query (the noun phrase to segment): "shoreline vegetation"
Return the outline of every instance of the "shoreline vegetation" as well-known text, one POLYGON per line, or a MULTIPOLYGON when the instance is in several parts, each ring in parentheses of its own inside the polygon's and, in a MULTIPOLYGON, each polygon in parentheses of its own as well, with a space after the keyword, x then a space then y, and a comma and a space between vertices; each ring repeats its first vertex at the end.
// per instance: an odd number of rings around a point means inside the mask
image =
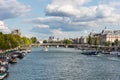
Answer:
POLYGON ((13 34, 3 34, 1 31, 0 34, 0 53, 6 53, 8 51, 21 49, 19 48, 26 48, 31 46, 32 44, 33 43, 37 41, 36 37, 29 38, 24 36, 17 35, 13 34))
POLYGON ((31 46, 33 42, 34 44, 37 40, 36 37, 29 38, 27 37, 14 34, 3 34, 1 31, 0 33, 0 80, 2 79, 3 80, 9 73, 9 64, 13 64, 17 63, 17 58, 21 59, 25 57, 25 55, 28 55, 26 54, 31 52, 31 46))

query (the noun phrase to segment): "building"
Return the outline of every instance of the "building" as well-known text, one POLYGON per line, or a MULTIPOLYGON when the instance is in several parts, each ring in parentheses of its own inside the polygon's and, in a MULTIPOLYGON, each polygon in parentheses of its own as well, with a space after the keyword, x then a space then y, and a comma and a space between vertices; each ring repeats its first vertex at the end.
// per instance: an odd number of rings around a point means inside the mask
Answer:
POLYGON ((81 44, 87 44, 88 42, 88 37, 86 36, 81 36, 80 41, 81 44))
POLYGON ((73 38, 74 44, 79 44, 80 42, 80 38, 79 37, 74 39, 73 38))
POLYGON ((55 38, 54 36, 50 36, 48 40, 48 42, 57 41, 59 41, 59 38, 55 38))
POLYGON ((21 34, 20 30, 18 29, 14 30, 11 32, 11 34, 18 35, 20 36, 21 34))
POLYGON ((115 40, 116 40, 120 41, 120 30, 114 30, 116 31, 108 30, 103 30, 100 36, 100 38, 101 44, 105 44, 104 43, 109 41, 112 42, 110 43, 115 42, 115 40))
POLYGON ((101 46, 102 45, 106 43, 107 42, 111 42, 112 43, 116 41, 114 40, 116 40, 120 41, 120 30, 115 30, 115 31, 107 29, 104 29, 104 31, 103 29, 101 33, 96 33, 98 34, 94 33, 90 33, 90 35, 88 35, 93 37, 93 43, 96 37, 98 37, 100 41, 101 46))

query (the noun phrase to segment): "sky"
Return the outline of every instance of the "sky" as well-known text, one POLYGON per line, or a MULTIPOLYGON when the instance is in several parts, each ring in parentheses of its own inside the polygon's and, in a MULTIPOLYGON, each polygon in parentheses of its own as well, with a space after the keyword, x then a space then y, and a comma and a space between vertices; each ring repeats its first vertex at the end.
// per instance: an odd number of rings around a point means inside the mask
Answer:
POLYGON ((120 30, 120 0, 0 0, 0 31, 4 33, 9 33, 13 30, 17 29, 21 29, 20 30, 23 36, 31 37, 34 36, 38 38, 39 39, 48 39, 49 36, 54 36, 57 38, 62 38, 60 39, 67 38, 74 38, 87 35, 91 32, 99 33, 100 32, 106 27, 111 30, 120 30))

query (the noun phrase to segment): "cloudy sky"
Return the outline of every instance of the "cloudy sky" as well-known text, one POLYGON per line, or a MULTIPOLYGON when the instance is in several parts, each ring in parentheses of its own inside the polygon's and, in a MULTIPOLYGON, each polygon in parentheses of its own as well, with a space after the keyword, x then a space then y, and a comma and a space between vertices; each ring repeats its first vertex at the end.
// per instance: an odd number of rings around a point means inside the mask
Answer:
POLYGON ((95 32, 99 32, 105 28, 105 26, 109 29, 115 30, 120 29, 120 0, 0 0, 0 31, 5 32, 3 33, 8 33, 13 30, 16 29, 20 29, 22 33, 22 35, 29 36, 27 37, 35 36, 39 39, 46 39, 50 36, 54 36, 56 37, 63 38, 67 37, 67 38, 71 37, 72 38, 79 37, 83 35, 88 35, 91 31, 95 32))

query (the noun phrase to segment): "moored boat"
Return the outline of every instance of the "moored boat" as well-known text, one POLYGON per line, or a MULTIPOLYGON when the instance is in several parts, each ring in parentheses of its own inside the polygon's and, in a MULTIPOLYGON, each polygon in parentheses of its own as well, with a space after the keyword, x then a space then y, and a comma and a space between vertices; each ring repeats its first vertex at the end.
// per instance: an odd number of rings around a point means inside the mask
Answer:
POLYGON ((27 49, 27 53, 31 53, 31 49, 27 49))
POLYGON ((120 52, 116 51, 111 51, 110 54, 116 56, 118 56, 120 53, 120 52))
POLYGON ((9 62, 12 63, 17 63, 17 56, 13 55, 12 54, 9 62))
POLYGON ((2 66, 0 66, 0 80, 3 80, 8 74, 8 72, 6 68, 2 66))
POLYGON ((18 58, 24 58, 25 54, 26 53, 19 53, 18 56, 18 58))
POLYGON ((83 50, 81 54, 90 55, 96 55, 100 52, 97 51, 89 50, 84 50, 84 52, 83 50))

